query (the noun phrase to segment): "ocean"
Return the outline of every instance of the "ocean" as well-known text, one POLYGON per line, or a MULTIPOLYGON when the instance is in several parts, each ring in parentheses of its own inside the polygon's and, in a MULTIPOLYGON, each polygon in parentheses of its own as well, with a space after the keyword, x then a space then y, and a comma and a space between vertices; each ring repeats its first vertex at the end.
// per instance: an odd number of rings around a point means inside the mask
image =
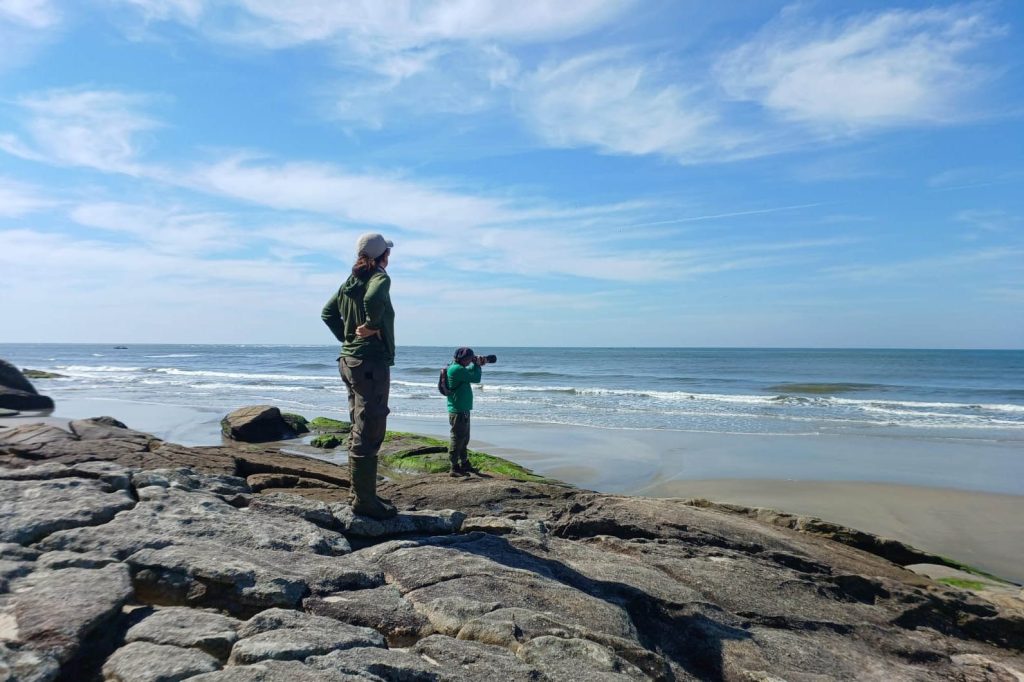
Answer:
MULTIPOLYGON (((642 348, 479 348, 478 353, 496 353, 499 363, 485 367, 483 383, 477 387, 474 418, 499 421, 728 434, 803 435, 852 434, 887 435, 918 439, 1024 442, 1024 351, 942 350, 642 348)), ((247 404, 268 403, 307 415, 338 415, 345 403, 345 391, 337 372, 337 346, 213 345, 130 345, 119 349, 110 344, 0 344, 0 356, 20 367, 57 372, 67 378, 35 381, 39 388, 58 402, 78 397, 105 398, 228 411, 247 404)), ((391 408, 395 417, 444 417, 445 402, 436 389, 438 371, 448 363, 452 348, 400 347, 392 376, 391 408)))

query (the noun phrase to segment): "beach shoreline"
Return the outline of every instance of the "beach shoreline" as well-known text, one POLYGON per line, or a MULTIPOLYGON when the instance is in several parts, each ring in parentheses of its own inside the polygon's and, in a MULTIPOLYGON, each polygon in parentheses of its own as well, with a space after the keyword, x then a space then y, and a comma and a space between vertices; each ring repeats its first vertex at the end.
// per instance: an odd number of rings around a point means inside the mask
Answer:
MULTIPOLYGON (((915 452, 905 441, 887 445, 901 448, 899 464, 885 461, 890 454, 882 438, 873 443, 788 437, 745 437, 734 435, 625 430, 540 424, 507 423, 475 418, 472 447, 522 464, 540 474, 604 493, 653 497, 696 498, 811 516, 894 539, 968 564, 1015 582, 1024 582, 1024 530, 1018 520, 1024 517, 1024 495, 1013 488, 1024 484, 1024 474, 995 481, 1001 469, 1014 468, 1010 449, 989 445, 989 472, 979 470, 979 462, 958 464, 973 469, 971 476, 956 473, 957 463, 946 458, 944 471, 914 470, 943 455, 938 443, 926 452, 915 452)), ((184 445, 219 445, 221 413, 212 409, 96 398, 77 398, 60 402, 50 419, 61 420, 110 415, 135 428, 184 445)), ((442 419, 392 416, 388 429, 445 437, 448 425, 442 419)), ((4 426, 40 419, 28 415, 1 420, 4 426)), ((342 460, 325 452, 322 460, 342 460)))

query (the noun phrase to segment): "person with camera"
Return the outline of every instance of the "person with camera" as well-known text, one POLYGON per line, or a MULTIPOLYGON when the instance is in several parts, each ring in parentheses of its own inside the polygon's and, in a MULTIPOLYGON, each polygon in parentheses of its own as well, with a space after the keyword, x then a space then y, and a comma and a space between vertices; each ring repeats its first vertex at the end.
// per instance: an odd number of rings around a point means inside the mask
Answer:
POLYGON ((390 385, 390 369, 395 359, 394 312, 390 297, 391 280, 386 271, 393 243, 377 233, 366 233, 357 240, 357 258, 350 275, 323 308, 322 319, 342 345, 338 361, 340 374, 347 389, 349 416, 352 427, 349 436, 350 497, 354 513, 378 519, 390 518, 396 515, 395 507, 376 495, 378 452, 385 436, 390 385))
POLYGON ((453 361, 447 369, 448 390, 447 403, 450 426, 450 444, 449 449, 450 475, 454 477, 464 476, 475 471, 469 461, 467 451, 470 438, 470 416, 473 406, 473 394, 471 383, 480 383, 482 375, 481 367, 488 363, 488 357, 476 356, 472 348, 462 347, 456 350, 453 361))

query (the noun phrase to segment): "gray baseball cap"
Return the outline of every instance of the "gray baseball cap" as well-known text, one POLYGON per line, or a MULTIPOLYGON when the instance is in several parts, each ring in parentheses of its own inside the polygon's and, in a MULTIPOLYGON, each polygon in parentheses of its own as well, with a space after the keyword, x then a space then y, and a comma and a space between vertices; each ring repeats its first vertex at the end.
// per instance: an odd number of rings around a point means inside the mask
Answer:
POLYGON ((357 244, 357 254, 364 253, 371 258, 376 259, 380 257, 388 249, 393 248, 394 245, 392 241, 386 240, 380 233, 366 233, 359 237, 357 244))

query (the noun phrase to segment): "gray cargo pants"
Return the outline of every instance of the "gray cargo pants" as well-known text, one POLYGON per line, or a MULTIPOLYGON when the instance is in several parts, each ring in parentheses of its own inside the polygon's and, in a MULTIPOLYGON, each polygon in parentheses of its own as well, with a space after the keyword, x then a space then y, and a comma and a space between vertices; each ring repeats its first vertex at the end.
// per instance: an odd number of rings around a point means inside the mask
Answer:
POLYGON ((457 413, 449 413, 449 420, 451 429, 450 434, 450 438, 449 455, 450 461, 453 465, 468 462, 467 450, 470 437, 470 412, 459 412, 457 413))
POLYGON ((360 457, 372 457, 376 455, 385 437, 387 417, 390 411, 388 405, 390 382, 390 367, 382 361, 368 360, 346 356, 339 358, 339 371, 347 389, 349 413, 352 428, 350 432, 348 447, 351 456, 360 457))

